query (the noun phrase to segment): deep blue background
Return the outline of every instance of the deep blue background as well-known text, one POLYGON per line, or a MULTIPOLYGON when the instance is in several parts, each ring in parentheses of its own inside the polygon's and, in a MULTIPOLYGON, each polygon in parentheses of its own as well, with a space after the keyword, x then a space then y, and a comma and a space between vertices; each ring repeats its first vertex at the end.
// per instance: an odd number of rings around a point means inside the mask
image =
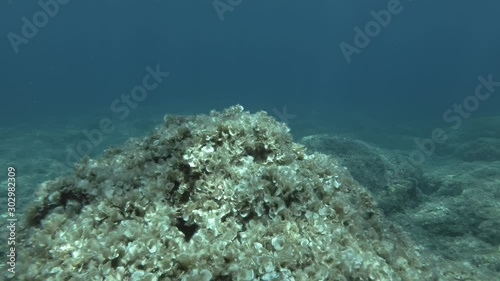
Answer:
MULTIPOLYGON (((19 54, 15 54, 7 38, 8 31, 20 34, 23 15, 30 19, 41 7, 34 1, 13 0, 11 4, 2 1, 0 12, 0 62, 1 124, 29 121, 41 116, 66 116, 108 107, 113 100, 139 83, 144 75, 146 66, 159 64, 172 75, 144 101, 144 105, 159 105, 167 111, 191 111, 202 112, 239 103, 250 109, 270 110, 286 106, 291 113, 315 112, 327 116, 333 112, 362 112, 374 118, 436 122, 447 108, 473 93, 477 76, 491 73, 500 81, 500 38, 498 34, 499 1, 401 1, 403 9, 359 55, 354 55, 352 63, 347 63, 339 48, 341 42, 353 43, 354 26, 362 27, 373 18, 369 11, 385 9, 388 1, 303 1, 294 0, 258 1, 246 0, 232 11, 224 14, 225 20, 221 22, 211 1, 69 1, 27 45, 21 45, 19 54)), ((500 98, 494 96, 480 105, 477 115, 497 113, 500 98)))

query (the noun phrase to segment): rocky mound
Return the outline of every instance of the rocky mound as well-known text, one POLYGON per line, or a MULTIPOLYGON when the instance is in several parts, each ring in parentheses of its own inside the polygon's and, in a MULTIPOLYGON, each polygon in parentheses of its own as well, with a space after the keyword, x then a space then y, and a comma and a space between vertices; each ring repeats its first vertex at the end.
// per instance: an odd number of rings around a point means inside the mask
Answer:
POLYGON ((132 140, 122 147, 110 149, 99 159, 85 159, 72 175, 43 183, 28 213, 29 233, 19 254, 24 271, 15 276, 22 280, 340 280, 482 280, 466 267, 442 266, 410 243, 398 229, 384 220, 365 189, 352 180, 348 172, 333 159, 321 154, 306 155, 304 147, 293 142, 286 126, 275 121, 264 112, 251 114, 236 106, 219 113, 187 117, 166 117, 165 122, 144 139, 132 140))

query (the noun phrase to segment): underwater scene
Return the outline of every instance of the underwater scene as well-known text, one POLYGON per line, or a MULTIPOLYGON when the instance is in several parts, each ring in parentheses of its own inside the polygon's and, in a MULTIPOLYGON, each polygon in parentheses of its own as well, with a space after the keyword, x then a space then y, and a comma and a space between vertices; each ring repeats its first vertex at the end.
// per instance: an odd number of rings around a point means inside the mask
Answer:
POLYGON ((500 44, 497 1, 449 1, 391 0, 361 1, 243 0, 179 1, 157 0, 137 1, 5 0, 0 3, 0 32, 4 36, 0 48, 0 280, 52 281, 285 281, 500 281, 500 44))

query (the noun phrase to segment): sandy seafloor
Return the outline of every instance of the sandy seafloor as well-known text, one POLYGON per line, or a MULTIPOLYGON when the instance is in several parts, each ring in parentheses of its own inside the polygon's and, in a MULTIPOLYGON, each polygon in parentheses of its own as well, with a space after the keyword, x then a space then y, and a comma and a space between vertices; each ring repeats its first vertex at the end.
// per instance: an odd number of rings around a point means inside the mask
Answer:
MULTIPOLYGON (((419 180, 419 194, 414 202, 402 202, 403 207, 385 213, 389 219, 402 226, 416 244, 425 247, 433 254, 449 260, 466 263, 492 276, 493 280, 500 275, 500 117, 483 117, 465 121, 461 127, 455 130, 446 130, 449 138, 442 144, 437 144, 435 152, 428 156, 419 167, 422 171, 422 176, 419 180)), ((15 165, 17 180, 16 194, 18 217, 21 221, 23 210, 32 198, 39 183, 71 172, 72 161, 67 161, 69 151, 75 148, 78 142, 86 139, 81 130, 93 130, 104 115, 90 113, 86 116, 41 118, 32 124, 20 124, 10 128, 0 127, 0 161, 1 167, 15 165)), ((322 134, 362 141, 375 149, 377 153, 387 156, 392 155, 407 156, 416 149, 415 138, 427 138, 434 127, 402 125, 395 122, 391 124, 371 118, 365 120, 359 116, 353 121, 345 122, 353 116, 336 116, 329 119, 310 111, 290 121, 291 131, 297 141, 306 136, 322 134)), ((112 133, 104 134, 105 138, 92 149, 91 157, 95 157, 107 147, 120 144, 132 137, 143 137, 155 126, 161 124, 165 111, 145 109, 128 119, 114 123, 116 127, 112 133)), ((2 241, 6 241, 7 229, 3 226, 0 232, 2 241)), ((1 195, 1 206, 6 206, 6 196, 1 195)), ((184 114, 195 114, 208 112, 178 112, 184 114)), ((3 176, 1 186, 7 185, 3 176)), ((6 215, 2 210, 2 221, 6 215)))

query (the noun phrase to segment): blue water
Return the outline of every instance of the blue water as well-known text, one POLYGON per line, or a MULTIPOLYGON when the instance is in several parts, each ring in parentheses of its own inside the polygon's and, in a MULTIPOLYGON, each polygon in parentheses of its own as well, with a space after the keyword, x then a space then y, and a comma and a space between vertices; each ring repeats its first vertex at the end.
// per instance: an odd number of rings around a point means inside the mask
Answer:
MULTIPOLYGON (((286 105, 291 112, 306 113, 315 110, 327 115, 332 111, 362 111, 379 118, 415 119, 423 122, 438 119, 444 110, 473 92, 477 76, 492 73, 499 78, 498 62, 500 58, 496 14, 500 5, 492 0, 476 3, 449 1, 437 4, 424 1, 400 1, 401 13, 393 15, 389 24, 348 64, 339 47, 340 42, 353 43, 355 25, 362 28, 373 18, 370 12, 386 9, 389 1, 351 4, 346 1, 318 1, 314 3, 303 1, 246 1, 224 13, 222 22, 212 2, 192 3, 188 1, 96 2, 69 1, 58 10, 28 43, 19 45, 17 55, 7 36, 9 31, 22 36, 23 16, 33 22, 33 16, 42 9, 39 4, 13 0, 11 4, 3 3, 0 16, 2 40, 0 58, 2 104, 1 119, 6 125, 50 115, 62 116, 90 112, 96 108, 106 107, 123 92, 128 92, 145 76, 145 66, 158 64, 172 75, 140 104, 160 106, 165 111, 177 109, 202 112, 239 103, 250 109, 272 110, 286 105)), ((495 112, 500 99, 494 98, 481 105, 480 115, 495 112)))

